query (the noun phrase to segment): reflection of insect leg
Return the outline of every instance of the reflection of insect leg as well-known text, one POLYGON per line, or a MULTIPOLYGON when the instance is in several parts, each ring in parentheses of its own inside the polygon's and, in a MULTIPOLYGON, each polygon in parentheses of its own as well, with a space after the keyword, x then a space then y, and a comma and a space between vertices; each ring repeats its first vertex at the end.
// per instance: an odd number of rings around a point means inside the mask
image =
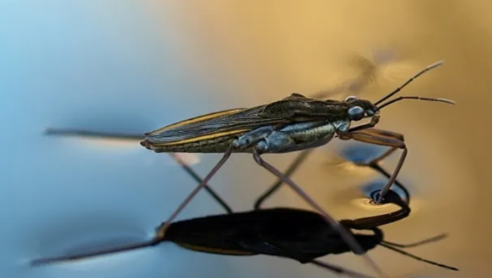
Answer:
POLYGON ((349 132, 340 136, 340 139, 344 140, 348 140, 352 139, 358 141, 371 144, 385 146, 392 148, 381 156, 370 162, 372 164, 386 157, 397 149, 402 149, 403 151, 398 162, 396 167, 391 176, 387 184, 383 188, 378 198, 377 203, 381 203, 384 197, 394 182, 398 174, 401 169, 405 159, 408 152, 405 144, 403 140, 403 135, 397 133, 371 128, 349 132))
MULTIPOLYGON (((343 240, 353 249, 354 253, 358 253, 362 256, 366 256, 362 250, 357 249, 361 249, 359 245, 355 239, 347 229, 334 219, 318 204, 295 183, 270 164, 263 160, 258 152, 255 151, 253 154, 255 160, 258 164, 290 186, 294 191, 298 194, 311 206, 318 211, 333 228, 338 231, 343 240)), ((366 257, 366 262, 381 276, 382 272, 376 264, 370 259, 366 257)))
MULTIPOLYGON (((44 133, 48 135, 67 136, 88 137, 110 139, 137 140, 142 140, 142 135, 125 134, 109 133, 88 131, 86 130, 59 129, 58 129, 47 129, 44 133)), ((168 153, 187 173, 199 183, 203 182, 202 181, 201 177, 183 160, 177 154, 173 153, 168 153)), ((209 185, 205 184, 204 186, 206 191, 229 213, 232 213, 232 209, 228 205, 209 185)))

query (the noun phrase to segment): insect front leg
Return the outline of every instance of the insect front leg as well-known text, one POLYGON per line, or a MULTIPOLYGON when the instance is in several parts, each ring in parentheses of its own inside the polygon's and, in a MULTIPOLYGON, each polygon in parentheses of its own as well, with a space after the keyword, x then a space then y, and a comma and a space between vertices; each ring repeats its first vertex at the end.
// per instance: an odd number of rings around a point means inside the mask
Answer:
POLYGON ((392 136, 383 135, 383 131, 386 134, 397 134, 380 130, 374 131, 373 127, 368 129, 349 132, 339 134, 339 138, 343 140, 348 140, 352 139, 358 141, 371 144, 384 146, 391 147, 395 149, 402 149, 403 151, 398 162, 396 167, 391 176, 387 184, 383 187, 377 200, 377 203, 380 204, 383 200, 389 189, 390 189, 403 165, 405 159, 408 151, 404 142, 395 136, 391 137, 392 136))
MULTIPOLYGON (((404 142, 404 135, 399 133, 373 128, 371 128, 366 130, 366 132, 375 135, 375 136, 388 137, 396 139, 402 142, 404 142)), ((399 148, 397 147, 391 147, 388 150, 379 156, 375 158, 374 158, 368 162, 357 163, 358 166, 367 166, 371 167, 375 165, 380 161, 385 159, 395 151, 399 148)))

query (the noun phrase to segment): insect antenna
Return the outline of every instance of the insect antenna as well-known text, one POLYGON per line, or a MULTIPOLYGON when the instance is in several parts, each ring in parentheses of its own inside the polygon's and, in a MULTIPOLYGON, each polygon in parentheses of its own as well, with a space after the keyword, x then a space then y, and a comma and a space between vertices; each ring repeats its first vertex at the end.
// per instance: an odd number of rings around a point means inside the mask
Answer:
POLYGON ((435 68, 443 64, 443 61, 439 61, 435 63, 428 66, 424 69, 417 73, 406 81, 406 82, 390 93, 378 101, 373 104, 377 106, 380 103, 386 100, 391 97, 397 93, 418 77, 423 74, 430 70, 435 68))
POLYGON ((397 98, 387 102, 378 107, 377 107, 376 111, 380 110, 385 107, 391 104, 402 100, 409 99, 418 100, 429 101, 440 102, 450 104, 455 104, 455 102, 451 100, 442 98, 431 98, 415 96, 401 96, 397 98))
POLYGON ((382 242, 381 241, 380 245, 386 248, 394 251, 401 254, 412 258, 416 260, 420 261, 436 266, 450 270, 457 271, 459 271, 459 269, 432 261, 428 260, 422 258, 404 251, 392 246, 382 242))
POLYGON ((37 266, 55 263, 71 261, 89 258, 90 257, 112 254, 117 253, 139 249, 150 247, 156 245, 162 241, 160 238, 155 238, 146 242, 127 245, 125 246, 110 248, 103 250, 89 252, 72 255, 61 256, 46 258, 39 259, 31 261, 30 264, 32 266, 37 266))
POLYGON ((403 248, 410 248, 420 246, 429 243, 435 242, 443 239, 447 237, 447 235, 448 234, 444 233, 437 236, 432 237, 427 239, 412 243, 408 244, 401 244, 383 240, 382 242, 388 245, 390 245, 394 247, 403 248))

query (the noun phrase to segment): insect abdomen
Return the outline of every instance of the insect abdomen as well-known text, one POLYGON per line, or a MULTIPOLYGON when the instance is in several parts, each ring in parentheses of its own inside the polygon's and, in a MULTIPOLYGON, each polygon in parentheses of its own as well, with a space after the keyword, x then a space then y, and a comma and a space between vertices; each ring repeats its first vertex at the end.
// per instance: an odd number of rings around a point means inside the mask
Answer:
POLYGON ((238 134, 232 134, 230 135, 225 135, 216 137, 202 138, 204 139, 195 138, 198 140, 185 140, 168 143, 159 144, 159 143, 154 144, 147 140, 141 141, 141 145, 157 153, 167 152, 168 153, 224 153, 231 145, 233 141, 237 138, 238 134))

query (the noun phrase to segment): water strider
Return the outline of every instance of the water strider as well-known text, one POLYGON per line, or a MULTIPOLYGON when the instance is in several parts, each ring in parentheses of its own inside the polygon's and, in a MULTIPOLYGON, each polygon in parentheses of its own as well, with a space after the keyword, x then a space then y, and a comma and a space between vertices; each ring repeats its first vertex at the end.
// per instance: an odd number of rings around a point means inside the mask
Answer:
MULTIPOLYGON (((293 94, 286 98, 272 103, 251 108, 240 108, 221 111, 189 119, 146 133, 141 145, 157 153, 224 153, 222 159, 176 209, 157 233, 162 237, 171 223, 201 189, 205 187, 216 199, 221 200, 219 196, 208 187, 207 183, 233 153, 251 153, 255 161, 261 166, 279 178, 279 185, 286 183, 325 218, 332 228, 338 231, 355 253, 363 255, 364 251, 357 243, 351 234, 325 211, 292 180, 263 159, 261 155, 267 153, 281 153, 301 151, 300 158, 301 162, 311 149, 327 144, 335 137, 345 140, 352 140, 390 147, 389 151, 373 161, 378 161, 398 149, 404 150, 399 161, 387 184, 382 190, 377 202, 381 202, 395 180, 402 166, 407 153, 407 149, 401 134, 373 128, 379 121, 380 109, 403 99, 415 99, 448 103, 454 103, 447 99, 405 96, 384 102, 420 75, 442 64, 438 62, 422 70, 398 88, 375 103, 352 96, 342 101, 332 100, 319 100, 306 97, 300 94, 293 94), (351 123, 370 118, 370 122, 351 128, 351 123)), ((366 261, 379 273, 381 272, 367 256, 366 261)), ((198 176, 193 174, 188 166, 188 172, 198 180, 198 176)), ((225 203, 222 199, 222 206, 227 207, 225 203)))

